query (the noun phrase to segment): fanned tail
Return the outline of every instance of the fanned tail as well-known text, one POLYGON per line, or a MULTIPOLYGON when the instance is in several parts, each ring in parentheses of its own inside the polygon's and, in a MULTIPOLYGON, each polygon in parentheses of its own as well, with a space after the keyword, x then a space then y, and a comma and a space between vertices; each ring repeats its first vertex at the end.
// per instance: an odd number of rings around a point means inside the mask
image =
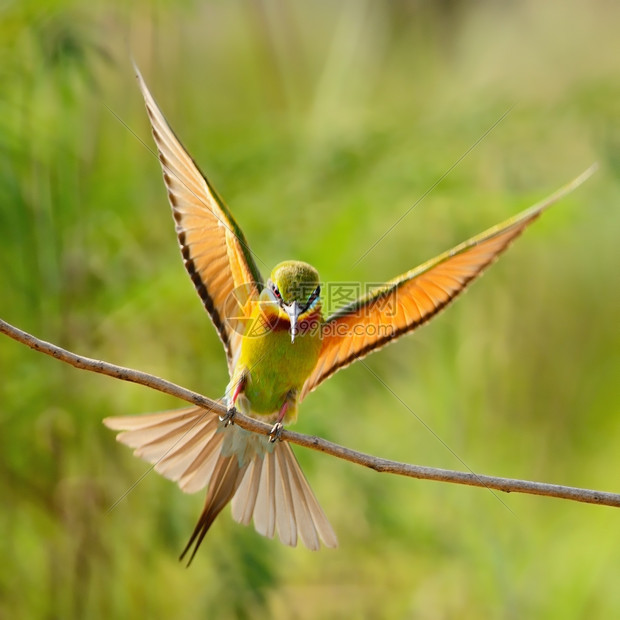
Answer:
POLYGON ((143 415, 105 418, 103 422, 109 429, 124 431, 117 435, 117 440, 135 449, 133 454, 153 464, 155 471, 176 482, 183 491, 189 493, 197 492, 207 486, 213 473, 223 440, 223 434, 218 432, 218 417, 212 413, 199 407, 188 408, 143 415))
MULTIPOLYGON (((319 550, 321 539, 328 548, 335 548, 338 544, 336 534, 319 504, 296 459, 289 444, 285 442, 269 443, 268 438, 253 434, 264 446, 263 452, 256 451, 251 459, 238 490, 232 501, 232 515, 235 520, 244 525, 248 525, 253 517, 256 532, 272 539, 276 530, 282 543, 295 547, 299 538, 309 550, 319 550)), ((247 430, 235 429, 247 434, 247 430)))
POLYGON ((214 414, 198 407, 137 416, 105 418, 104 424, 114 430, 120 430, 117 440, 133 448, 135 455, 153 464, 157 472, 178 483, 183 491, 190 493, 209 487, 202 513, 186 547, 181 555, 182 560, 191 549, 190 563, 214 520, 232 498, 232 518, 247 526, 253 518, 256 532, 272 539, 277 530, 281 542, 295 547, 299 538, 310 550, 319 550, 321 539, 327 547, 337 547, 337 537, 313 493, 288 443, 282 442, 270 443, 267 437, 252 433, 233 425, 225 427, 214 414))

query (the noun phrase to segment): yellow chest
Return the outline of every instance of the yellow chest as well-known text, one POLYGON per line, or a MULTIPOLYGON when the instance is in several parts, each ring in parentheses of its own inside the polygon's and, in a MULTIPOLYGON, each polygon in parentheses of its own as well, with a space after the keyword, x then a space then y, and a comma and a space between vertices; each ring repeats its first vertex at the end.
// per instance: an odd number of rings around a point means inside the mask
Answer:
POLYGON ((291 400, 291 410, 286 418, 294 418, 296 406, 296 394, 301 388, 317 362, 322 343, 321 332, 322 318, 319 311, 301 323, 295 342, 291 342, 290 325, 285 321, 272 316, 270 321, 259 315, 260 310, 253 316, 242 342, 240 356, 234 376, 239 377, 243 372, 246 382, 243 395, 247 398, 252 413, 267 416, 278 412, 287 397, 291 400))

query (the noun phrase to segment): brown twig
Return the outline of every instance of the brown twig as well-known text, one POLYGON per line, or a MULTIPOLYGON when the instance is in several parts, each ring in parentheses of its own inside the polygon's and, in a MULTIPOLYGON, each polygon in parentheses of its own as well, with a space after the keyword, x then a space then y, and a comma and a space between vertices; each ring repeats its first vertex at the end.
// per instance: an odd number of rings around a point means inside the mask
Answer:
MULTIPOLYGON (((489 476, 402 463, 364 454, 319 438, 285 430, 281 434, 282 439, 298 445, 320 451, 345 460, 382 472, 422 479, 460 484, 508 492, 516 492, 553 497, 587 503, 620 507, 620 494, 538 482, 489 476)), ((150 374, 81 356, 39 339, 15 327, 0 319, 0 332, 37 351, 44 353, 78 368, 107 375, 122 380, 140 384, 176 397, 199 406, 218 415, 223 415, 227 412, 223 405, 197 393, 150 374)), ((244 429, 268 435, 272 426, 238 413, 234 422, 244 429)))

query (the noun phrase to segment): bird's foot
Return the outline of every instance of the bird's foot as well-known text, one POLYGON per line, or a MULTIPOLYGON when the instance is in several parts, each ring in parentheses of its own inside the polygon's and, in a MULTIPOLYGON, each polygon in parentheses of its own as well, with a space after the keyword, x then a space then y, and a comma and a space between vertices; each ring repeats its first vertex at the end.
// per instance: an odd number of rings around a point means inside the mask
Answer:
POLYGON ((276 422, 271 430, 269 434, 269 442, 274 443, 279 440, 280 440, 283 429, 283 424, 280 422, 276 422))
POLYGON ((236 414, 236 409, 233 405, 227 409, 226 415, 219 416, 219 420, 224 423, 225 428, 230 425, 234 424, 234 418, 236 414))

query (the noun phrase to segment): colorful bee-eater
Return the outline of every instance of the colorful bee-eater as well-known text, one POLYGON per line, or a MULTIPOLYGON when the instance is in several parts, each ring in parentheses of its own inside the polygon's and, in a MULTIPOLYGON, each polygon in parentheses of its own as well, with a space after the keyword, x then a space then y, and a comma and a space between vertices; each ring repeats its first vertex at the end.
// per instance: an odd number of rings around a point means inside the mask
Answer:
POLYGON ((271 538, 276 530, 282 543, 295 546, 299 537, 308 548, 318 550, 321 539, 327 547, 337 547, 337 537, 304 476, 288 443, 277 440, 283 424, 295 420, 299 403, 324 380, 346 366, 427 322, 461 293, 549 205, 585 179, 590 170, 552 197, 408 272, 323 319, 319 274, 314 267, 296 260, 278 264, 264 282, 244 236, 230 212, 170 128, 138 71, 137 74, 157 147, 185 266, 225 348, 230 378, 224 399, 230 414, 222 420, 198 407, 140 416, 107 418, 104 424, 121 432, 116 439, 135 449, 135 455, 155 464, 155 470, 178 483, 182 491, 195 492, 208 487, 204 509, 181 558, 191 550, 190 563, 214 519, 232 499, 232 517, 246 526, 253 519, 257 532, 271 538), (254 434, 231 424, 235 409, 275 425, 270 437, 254 434))

